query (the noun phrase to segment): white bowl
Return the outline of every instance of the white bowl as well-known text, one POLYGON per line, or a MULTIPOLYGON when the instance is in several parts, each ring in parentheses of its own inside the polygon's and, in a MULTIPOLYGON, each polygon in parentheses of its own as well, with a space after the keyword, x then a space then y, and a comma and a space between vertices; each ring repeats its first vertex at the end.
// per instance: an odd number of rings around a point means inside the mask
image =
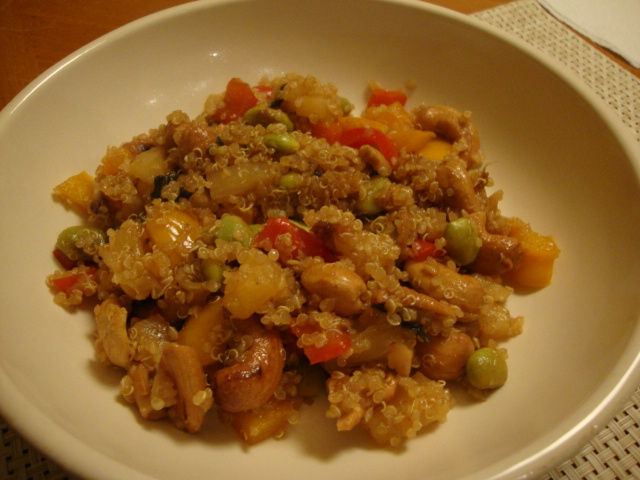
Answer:
POLYGON ((3 416, 42 451, 76 473, 94 479, 204 478, 239 479, 490 479, 527 478, 542 473, 580 448, 619 410, 640 383, 640 294, 640 199, 638 146, 598 100, 560 67, 516 41, 472 19, 416 1, 308 0, 199 1, 155 14, 113 32, 77 52, 37 79, 0 113, 1 188, 7 205, 2 209, 0 241, 3 254, 0 330, 0 406, 3 416), (95 364, 92 343, 94 325, 87 311, 73 315, 54 305, 43 278, 56 268, 50 252, 57 233, 77 218, 51 199, 52 186, 81 170, 93 171, 108 145, 114 145, 163 122, 166 113, 178 108, 197 115, 208 93, 221 91, 233 75, 249 81, 289 71, 312 74, 335 85, 361 108, 369 79, 391 87, 413 80, 418 84, 409 102, 448 104, 473 112, 492 176, 504 191, 503 212, 525 218, 540 232, 554 235, 562 250, 551 286, 534 294, 513 296, 508 303, 513 313, 526 316, 525 333, 509 342, 511 380, 485 403, 454 407, 446 422, 396 451, 376 450, 360 433, 338 434, 332 422, 325 419, 323 403, 303 412, 303 421, 280 441, 271 440, 247 449, 212 417, 199 435, 187 435, 162 422, 139 422, 133 409, 119 400, 118 374, 95 364))

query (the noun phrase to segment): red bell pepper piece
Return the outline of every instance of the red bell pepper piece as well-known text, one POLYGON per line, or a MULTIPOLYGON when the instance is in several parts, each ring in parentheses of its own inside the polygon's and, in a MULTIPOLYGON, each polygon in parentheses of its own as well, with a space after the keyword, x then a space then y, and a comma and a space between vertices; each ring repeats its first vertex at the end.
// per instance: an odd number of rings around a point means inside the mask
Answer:
POLYGON ((437 249, 436 245, 432 242, 418 238, 414 242, 411 247, 410 255, 413 260, 419 261, 423 261, 430 257, 438 258, 443 256, 444 252, 437 249))
POLYGON ((233 78, 228 82, 223 100, 224 102, 224 107, 218 110, 213 114, 213 118, 220 123, 228 123, 242 117, 246 111, 255 106, 259 102, 250 85, 237 78, 233 78))
MULTIPOLYGON (((308 359, 311 365, 333 359, 338 357, 349 350, 352 346, 352 340, 350 335, 345 331, 337 329, 325 330, 326 342, 324 345, 318 347, 314 345, 308 345, 303 347, 304 354, 308 359)), ((320 329, 308 324, 298 325, 293 324, 292 329, 293 333, 299 338, 306 333, 312 333, 316 331, 320 332, 320 329)))
POLYGON ((269 86, 263 85, 259 85, 255 87, 258 91, 268 94, 266 95, 270 97, 273 91, 273 88, 269 86))
POLYGON ((77 273, 63 277, 57 278, 52 280, 52 282, 58 289, 68 295, 70 291, 84 276, 91 276, 95 273, 96 269, 95 267, 89 267, 88 271, 77 273))
POLYGON ((381 131, 370 127, 358 127, 345 130, 341 133, 340 141, 343 145, 355 148, 359 148, 365 145, 369 145, 379 150, 392 167, 394 166, 398 155, 395 145, 389 137, 381 131))
POLYGON ((407 101, 407 97, 405 93, 401 91, 386 90, 386 89, 377 88, 372 90, 371 94, 368 101, 367 107, 372 107, 382 105, 390 105, 396 102, 400 103, 404 107, 407 101))
POLYGON ((298 259, 301 255, 312 256, 320 256, 326 261, 330 262, 335 261, 335 256, 322 241, 320 238, 298 226, 293 223, 285 217, 275 217, 268 220, 262 229, 254 238, 254 245, 265 249, 276 248, 280 254, 279 259, 283 264, 292 259, 298 259), (276 240, 281 236, 289 233, 291 237, 291 246, 284 247, 280 248, 276 240))

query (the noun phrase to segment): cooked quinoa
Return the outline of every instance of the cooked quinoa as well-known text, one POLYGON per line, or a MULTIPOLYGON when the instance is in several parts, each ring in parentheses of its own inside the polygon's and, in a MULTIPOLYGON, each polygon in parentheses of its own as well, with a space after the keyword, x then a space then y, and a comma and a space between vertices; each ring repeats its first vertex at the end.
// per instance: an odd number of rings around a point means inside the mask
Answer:
POLYGON ((505 305, 515 286, 542 287, 549 283, 553 262, 559 252, 552 239, 533 232, 521 219, 503 216, 498 207, 503 193, 487 194, 492 183, 470 114, 445 105, 407 107, 407 93, 370 84, 368 106, 359 116, 334 85, 294 73, 250 85, 234 77, 222 93, 207 97, 202 114, 192 118, 180 110, 170 113, 163 124, 116 147, 109 147, 92 177, 83 171, 54 188, 55 196, 79 212, 84 223, 61 232, 54 253, 62 267, 46 279, 57 303, 70 309, 81 304, 93 306, 96 324, 95 352, 99 361, 122 370, 121 394, 146 420, 169 419, 179 428, 196 433, 212 409, 249 444, 282 435, 290 424, 304 421, 304 406, 322 394, 329 400, 327 416, 341 432, 363 427, 379 446, 397 446, 431 424, 444 422, 454 401, 449 385, 460 384, 476 399, 485 399, 507 380, 505 340, 522 333, 523 317, 511 314, 505 305))

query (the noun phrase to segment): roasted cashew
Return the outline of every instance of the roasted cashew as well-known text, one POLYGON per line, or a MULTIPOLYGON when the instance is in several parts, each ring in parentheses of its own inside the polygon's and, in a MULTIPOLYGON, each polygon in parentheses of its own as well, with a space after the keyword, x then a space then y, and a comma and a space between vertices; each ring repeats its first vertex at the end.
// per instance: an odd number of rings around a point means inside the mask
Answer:
POLYGON ((206 412, 213 406, 213 399, 211 393, 207 386, 206 377, 197 354, 193 348, 172 342, 165 345, 160 361, 159 368, 165 370, 174 381, 178 395, 177 404, 171 407, 169 413, 172 419, 177 426, 186 430, 191 433, 197 432, 203 423, 206 412))
POLYGON ((479 166, 482 162, 482 158, 479 147, 480 145, 479 137, 476 129, 471 121, 468 113, 463 113, 452 107, 439 105, 435 106, 427 106, 423 105, 415 109, 415 113, 418 126, 422 129, 432 131, 444 137, 452 142, 464 142, 463 148, 459 153, 460 158, 467 162, 467 166, 471 168, 479 166))
POLYGON ((334 263, 316 263, 304 270, 300 279, 303 286, 310 292, 326 299, 335 299, 334 313, 341 316, 349 316, 360 312, 364 307, 360 298, 367 290, 366 284, 360 276, 352 270, 344 266, 334 263))
MULTIPOLYGON (((456 318, 457 316, 455 308, 448 304, 440 301, 426 294, 417 291, 408 287, 401 286, 393 293, 404 307, 413 308, 424 310, 444 318, 456 318)), ((379 304, 384 303, 387 299, 391 297, 391 293, 383 290, 377 290, 372 293, 371 304, 379 304)))
POLYGON ((151 381, 149 369, 144 364, 132 364, 129 370, 128 376, 131 382, 133 389, 132 395, 142 417, 146 419, 156 419, 161 418, 166 415, 166 411, 162 409, 158 410, 154 409, 151 402, 151 381))
POLYGON ((522 247, 519 241, 515 238, 504 235, 490 234, 486 229, 486 214, 483 212, 478 212, 468 216, 476 223, 478 230, 478 234, 482 241, 482 245, 479 250, 475 260, 467 266, 473 271, 482 274, 489 275, 501 274, 510 270, 519 264, 522 258, 522 247))
POLYGON ((436 177, 440 187, 443 192, 443 201, 449 207, 461 210, 463 209, 471 213, 481 210, 482 206, 476 194, 473 183, 468 174, 466 165, 459 159, 452 158, 441 163, 436 169, 436 177))
POLYGON ((243 332, 252 336, 252 343, 240 362, 221 369, 214 374, 213 381, 216 401, 224 411, 233 413, 246 411, 260 406, 270 399, 281 380, 284 366, 284 357, 282 351, 282 341, 278 331, 265 329, 258 321, 247 320, 242 327, 243 332))
POLYGON ((363 162, 371 166, 375 172, 384 177, 388 177, 391 173, 392 169, 390 164, 379 150, 369 145, 365 145, 359 148, 359 155, 363 162))
POLYGON ((94 311, 97 330, 97 337, 95 344, 98 355, 103 357, 102 360, 127 369, 133 356, 133 350, 130 344, 127 332, 127 317, 128 313, 126 309, 122 307, 115 297, 111 297, 95 307, 94 311), (104 355, 100 354, 104 351, 104 355))
POLYGON ((416 289, 439 300, 444 300, 461 308, 466 313, 479 313, 484 303, 484 291, 481 282, 472 276, 460 274, 454 270, 431 259, 421 262, 410 260, 405 263, 404 270, 408 273, 410 281, 416 289))
POLYGON ((360 405, 355 405, 350 411, 339 418, 336 423, 336 427, 338 431, 349 431, 353 429, 360 423, 364 416, 365 412, 364 408, 360 405))
POLYGON ((457 331, 452 331, 448 337, 429 337, 429 341, 425 342, 419 342, 416 346, 416 355, 420 360, 420 365, 417 369, 428 377, 435 380, 456 380, 464 375, 467 358, 474 352, 475 348, 473 341, 470 336, 465 333, 457 331))

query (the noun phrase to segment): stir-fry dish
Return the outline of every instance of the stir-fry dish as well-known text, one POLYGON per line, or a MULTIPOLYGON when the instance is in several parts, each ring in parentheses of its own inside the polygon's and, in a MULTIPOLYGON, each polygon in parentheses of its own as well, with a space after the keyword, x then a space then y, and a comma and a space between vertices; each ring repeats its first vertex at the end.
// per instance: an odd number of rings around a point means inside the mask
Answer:
POLYGON ((454 390, 484 401, 507 380, 507 353, 502 343, 523 331, 523 317, 511 314, 505 303, 516 287, 537 288, 548 286, 559 250, 552 238, 535 232, 524 220, 500 214, 501 191, 487 192, 493 186, 470 113, 441 105, 406 106, 411 89, 391 89, 372 83, 366 91, 368 104, 359 116, 334 85, 300 74, 288 74, 252 85, 233 77, 223 92, 207 97, 202 113, 193 119, 180 110, 170 113, 162 125, 106 151, 93 176, 81 171, 54 188, 54 197, 80 213, 81 220, 59 233, 53 253, 61 267, 46 279, 57 303, 69 309, 82 304, 93 309, 96 327, 95 350, 100 362, 122 370, 121 395, 147 420, 167 419, 192 434, 217 422, 205 422, 208 414, 216 415, 248 444, 283 435, 289 426, 304 419, 304 407, 323 394, 328 401, 326 416, 341 432, 363 427, 379 446, 398 446, 434 422, 443 422, 454 403, 454 390))

